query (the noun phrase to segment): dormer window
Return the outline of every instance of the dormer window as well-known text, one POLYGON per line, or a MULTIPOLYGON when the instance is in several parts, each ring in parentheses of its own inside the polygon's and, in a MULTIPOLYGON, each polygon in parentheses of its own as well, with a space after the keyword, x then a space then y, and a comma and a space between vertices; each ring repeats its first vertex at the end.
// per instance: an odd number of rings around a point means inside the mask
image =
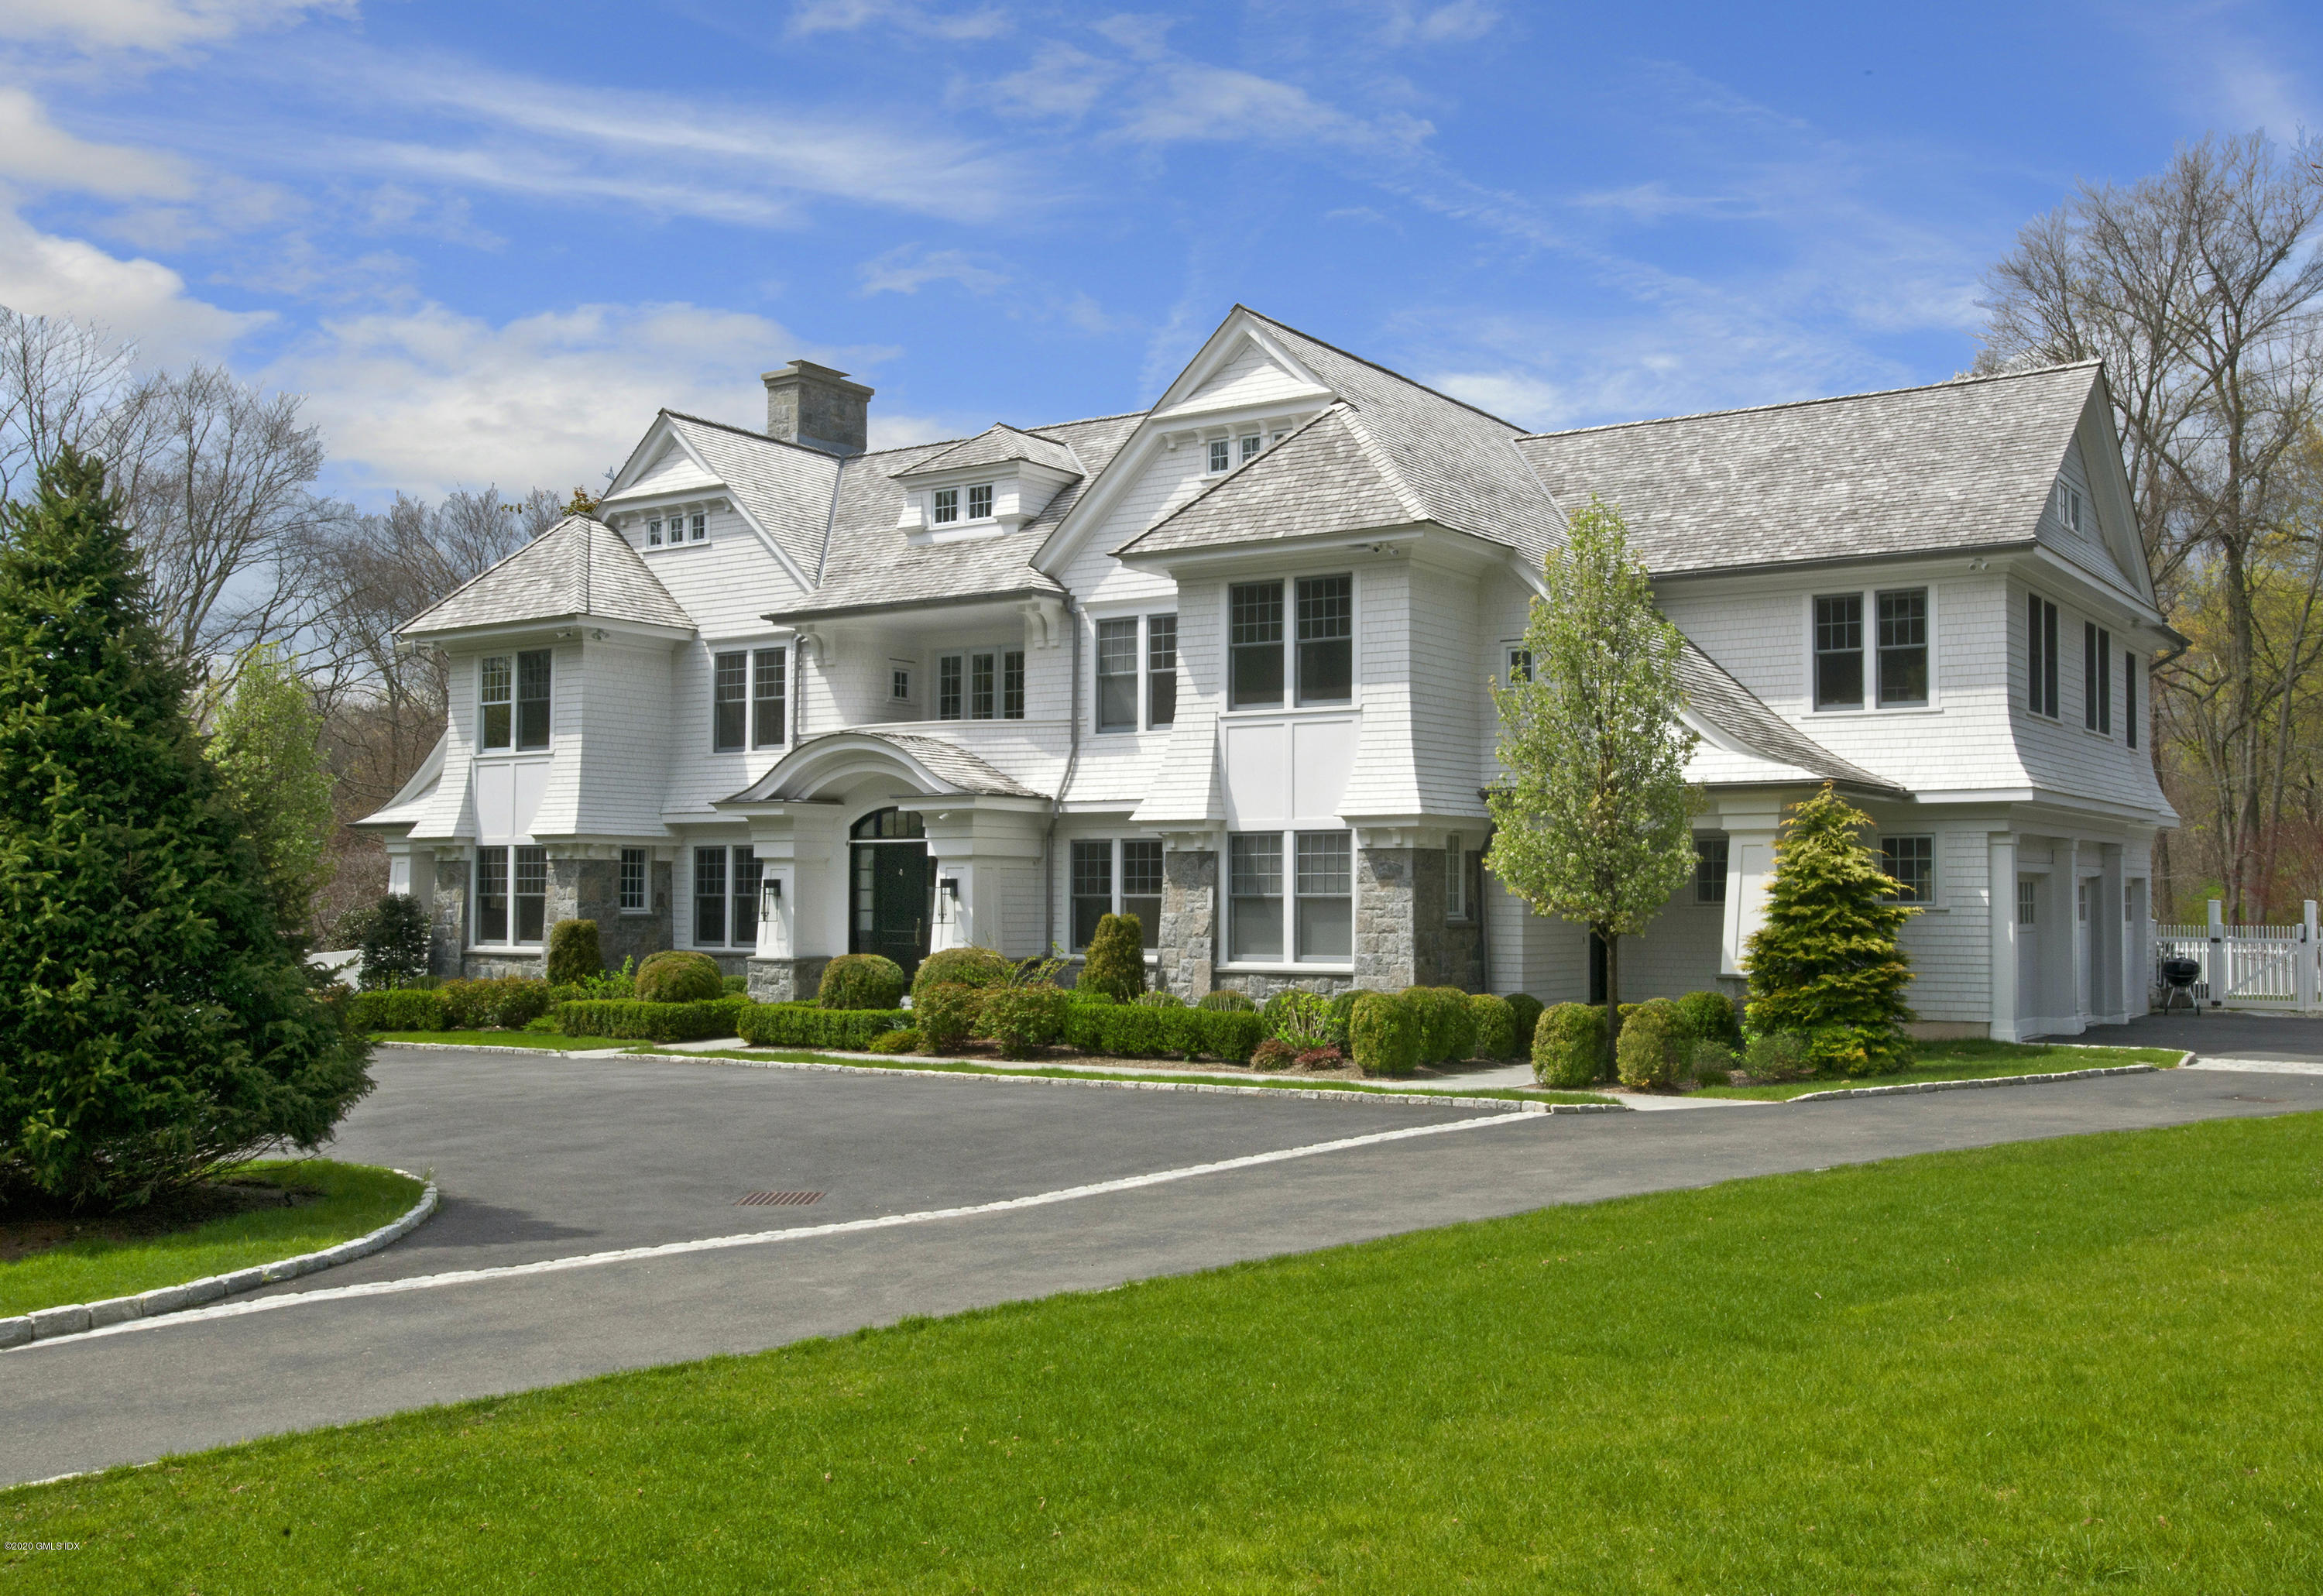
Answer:
POLYGON ((1262 446, 1262 436, 1256 433, 1244 435, 1239 441, 1239 460, 1246 462, 1259 453, 1262 446))
POLYGON ((659 546, 663 542, 663 522, 659 518, 647 519, 647 540, 649 546, 659 546))
POLYGON ((1207 447, 1207 472, 1212 474, 1223 473, 1231 468, 1231 445, 1228 440, 1221 438, 1209 441, 1207 447))
POLYGON ((994 488, 991 483, 969 486, 968 518, 971 520, 991 519, 993 512, 994 488))
POLYGON ((956 488, 942 488, 934 491, 932 496, 932 522, 937 525, 956 524, 960 518, 960 491, 956 488))

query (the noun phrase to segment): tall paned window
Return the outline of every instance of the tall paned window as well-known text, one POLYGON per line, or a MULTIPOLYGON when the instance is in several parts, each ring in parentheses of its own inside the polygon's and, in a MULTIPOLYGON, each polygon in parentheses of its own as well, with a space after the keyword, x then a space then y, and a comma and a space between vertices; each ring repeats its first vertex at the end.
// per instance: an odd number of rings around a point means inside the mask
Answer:
POLYGON ((1924 705, 1929 702, 1928 592, 1925 588, 1880 592, 1877 595, 1878 627, 1878 702, 1882 707, 1924 705))
POLYGON ((2122 657, 2126 745, 2134 751, 2139 745, 2138 677, 2136 656, 2126 651, 2122 657))
POLYGON ((1177 698, 1177 617, 1173 614, 1147 617, 1147 725, 1157 729, 1172 726, 1177 698))
POLYGON ((2085 660, 2084 668, 2085 728, 2110 736, 2111 729, 2111 651, 2109 632, 2091 623, 2085 623, 2085 660))
POLYGON ((1002 656, 1001 717, 1005 720, 1023 720, 1025 713, 1025 656, 1022 650, 1007 650, 1002 656))
POLYGON ((488 656, 479 659, 480 747, 488 750, 510 748, 513 736, 513 671, 511 656, 488 656))
POLYGON ((1343 961, 1352 958, 1353 934, 1352 894, 1352 835, 1346 831, 1298 833, 1296 838, 1297 957, 1301 960, 1343 961))
POLYGON ((1723 904, 1727 897, 1731 839, 1724 836, 1697 836, 1694 839, 1697 859, 1695 874, 1696 903, 1705 904, 1723 904))
POLYGON ((539 943, 544 938, 546 880, 545 848, 536 846, 519 846, 513 848, 513 898, 515 926, 514 940, 520 944, 539 943))
POLYGON ((620 850, 619 883, 619 909, 624 913, 643 913, 648 909, 647 891, 648 861, 647 849, 625 848, 620 850))
POLYGON ((932 496, 932 520, 938 525, 956 523, 960 518, 960 490, 955 487, 934 490, 932 496))
POLYGON ((694 848, 694 912, 693 940, 697 946, 723 946, 727 940, 728 890, 727 849, 723 846, 694 848))
POLYGON ((505 848, 488 848, 478 850, 475 867, 475 942, 487 944, 503 944, 509 940, 508 851, 505 848))
POLYGON ((1284 583, 1277 582, 1232 584, 1229 593, 1230 708, 1278 707, 1283 702, 1284 583))
POLYGON ((1446 919, 1452 921, 1463 921, 1469 918, 1462 836, 1453 833, 1447 839, 1445 852, 1445 896, 1446 919))
POLYGON ((1816 597, 1814 602, 1815 708, 1820 709, 1861 709, 1864 701, 1863 602, 1860 593, 1816 597))
POLYGON ((1933 902, 1933 838, 1929 836, 1889 837, 1881 840, 1881 870, 1897 884, 1899 889, 1887 900, 1895 903, 1924 904, 1933 902))
POLYGON ((1343 703, 1352 702, 1352 576, 1340 576, 1299 579, 1297 583, 1298 662, 1297 701, 1301 705, 1343 703))
POLYGON ((1131 619, 1100 620, 1097 629, 1097 728, 1100 731, 1135 730, 1138 727, 1139 620, 1131 619))
POLYGON ((517 655, 517 748, 520 750, 545 749, 550 746, 550 717, 552 689, 552 655, 548 649, 525 651, 517 655))
POLYGON ((1159 949, 1163 882, 1162 844, 1159 839, 1129 839, 1121 842, 1120 913, 1137 916, 1143 947, 1149 950, 1159 949))
POLYGON ((1229 899, 1233 958, 1239 960, 1280 960, 1283 955, 1283 841, 1281 834, 1236 834, 1229 837, 1229 899))
POLYGON ((2053 720, 2059 717, 2058 613, 2056 605, 2036 595, 2027 595, 2027 708, 2033 712, 2053 720))
POLYGON ((937 663, 937 701, 938 719, 957 720, 963 718, 963 703, 964 659, 960 655, 941 656, 937 663))
POLYGON ((785 650, 778 647, 754 650, 751 710, 751 741, 754 748, 767 748, 780 746, 785 741, 787 673, 785 650))
POLYGON ((1098 921, 1106 914, 1114 912, 1113 873, 1114 842, 1108 840, 1076 840, 1071 846, 1070 865, 1073 949, 1077 951, 1085 949, 1094 937, 1098 921))
POLYGON ((985 653, 971 656, 969 661, 969 719, 986 720, 996 718, 996 677, 995 655, 985 653))
POLYGON ((713 658, 713 751, 738 752, 745 747, 746 711, 748 700, 748 653, 739 651, 716 654, 713 658))
POLYGON ((742 845, 732 849, 731 877, 732 881, 731 943, 737 947, 755 949, 759 914, 759 898, 763 879, 763 865, 751 847, 742 845))
POLYGON ((2037 922, 2037 883, 2031 878, 2020 877, 2017 885, 2017 924, 2024 927, 2034 926, 2037 922))

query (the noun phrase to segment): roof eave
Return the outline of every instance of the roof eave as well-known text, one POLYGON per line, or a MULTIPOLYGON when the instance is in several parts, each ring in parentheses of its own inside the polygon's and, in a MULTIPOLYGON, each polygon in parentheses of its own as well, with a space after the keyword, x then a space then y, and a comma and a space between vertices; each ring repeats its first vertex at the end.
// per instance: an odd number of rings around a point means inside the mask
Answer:
POLYGON ((1024 586, 982 592, 961 592, 916 599, 872 601, 819 609, 800 609, 762 613, 760 619, 777 625, 797 625, 813 621, 852 618, 864 615, 967 604, 1042 599, 1062 601, 1070 596, 1061 587, 1024 586))
POLYGON ((399 643, 483 642, 537 634, 544 631, 588 630, 675 643, 695 636, 697 628, 579 613, 442 628, 407 628, 395 634, 399 643))

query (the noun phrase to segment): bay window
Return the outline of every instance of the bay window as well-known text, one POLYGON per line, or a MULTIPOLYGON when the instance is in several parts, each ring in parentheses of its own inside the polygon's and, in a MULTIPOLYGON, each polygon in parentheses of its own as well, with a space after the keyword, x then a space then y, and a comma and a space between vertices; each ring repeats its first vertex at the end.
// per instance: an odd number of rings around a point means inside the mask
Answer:
POLYGON ((552 656, 547 648, 480 657, 478 692, 480 713, 479 746, 485 750, 537 750, 549 748, 552 687, 552 656))
POLYGON ((1290 587, 1295 630, 1286 627, 1286 583, 1279 581, 1232 584, 1229 591, 1229 708, 1281 707, 1286 684, 1291 685, 1299 706, 1351 703, 1353 679, 1353 578, 1348 574, 1297 579, 1290 587), (1295 660, 1287 671, 1285 651, 1295 647, 1295 660))
POLYGON ((546 877, 545 848, 537 845, 483 846, 477 850, 474 869, 474 907, 473 938, 475 945, 537 946, 544 939, 546 877))
POLYGON ((1229 836, 1228 882, 1230 959, 1240 962, 1345 964, 1353 958, 1353 838, 1347 831, 1236 833, 1229 836))
POLYGON ((1229 596, 1230 708, 1277 707, 1282 703, 1284 623, 1283 582, 1276 582, 1232 584, 1229 596))

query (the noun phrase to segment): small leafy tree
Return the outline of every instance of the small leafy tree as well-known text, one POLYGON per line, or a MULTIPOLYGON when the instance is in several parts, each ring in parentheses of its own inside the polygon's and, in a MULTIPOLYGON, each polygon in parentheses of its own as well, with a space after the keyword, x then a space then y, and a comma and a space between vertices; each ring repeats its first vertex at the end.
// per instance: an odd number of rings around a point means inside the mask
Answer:
POLYGON ((271 884, 184 711, 188 680, 152 621, 138 557, 97 461, 65 448, 41 473, 37 498, 0 509, 0 1202, 31 1190, 75 1206, 133 1206, 276 1142, 314 1148, 368 1087, 366 1048, 311 991, 303 961, 275 928, 271 884))
POLYGON ((335 782, 319 748, 324 721, 297 670, 295 658, 270 644, 246 651, 236 667, 231 694, 218 713, 206 751, 260 857, 276 922, 285 935, 304 940, 315 894, 327 884, 334 868, 326 849, 335 821, 331 797, 335 782))
POLYGON ((359 946, 362 957, 360 980, 365 989, 398 988, 409 985, 428 973, 430 933, 427 913, 415 896, 406 894, 388 894, 363 914, 359 946))
POLYGON ((1566 540, 1545 562, 1546 595, 1533 600, 1524 645, 1531 669, 1492 691, 1501 722, 1497 755, 1505 774, 1486 796, 1495 828, 1485 862, 1488 868, 1536 912, 1586 925, 1605 944, 1606 1066, 1619 1023, 1619 940, 1643 929, 1696 867, 1689 821, 1697 799, 1683 775, 1695 736, 1683 722, 1676 666, 1683 638, 1654 606, 1646 572, 1630 554, 1621 512, 1594 497, 1570 519, 1566 540))
POLYGON ((1853 1076, 1905 1069, 1914 1050, 1903 1025, 1914 1017, 1902 995, 1913 977, 1896 934, 1916 910, 1893 901, 1899 885, 1883 873, 1859 837, 1869 818, 1844 803, 1828 784, 1819 794, 1792 808, 1779 841, 1762 925, 1749 940, 1745 966, 1749 978, 1748 1017, 1754 1032, 1799 1032, 1818 1068, 1853 1076))
POLYGON ((1082 988, 1107 994, 1119 1001, 1126 1002, 1146 990, 1142 925, 1138 915, 1108 913, 1101 916, 1093 932, 1078 984, 1082 988))

